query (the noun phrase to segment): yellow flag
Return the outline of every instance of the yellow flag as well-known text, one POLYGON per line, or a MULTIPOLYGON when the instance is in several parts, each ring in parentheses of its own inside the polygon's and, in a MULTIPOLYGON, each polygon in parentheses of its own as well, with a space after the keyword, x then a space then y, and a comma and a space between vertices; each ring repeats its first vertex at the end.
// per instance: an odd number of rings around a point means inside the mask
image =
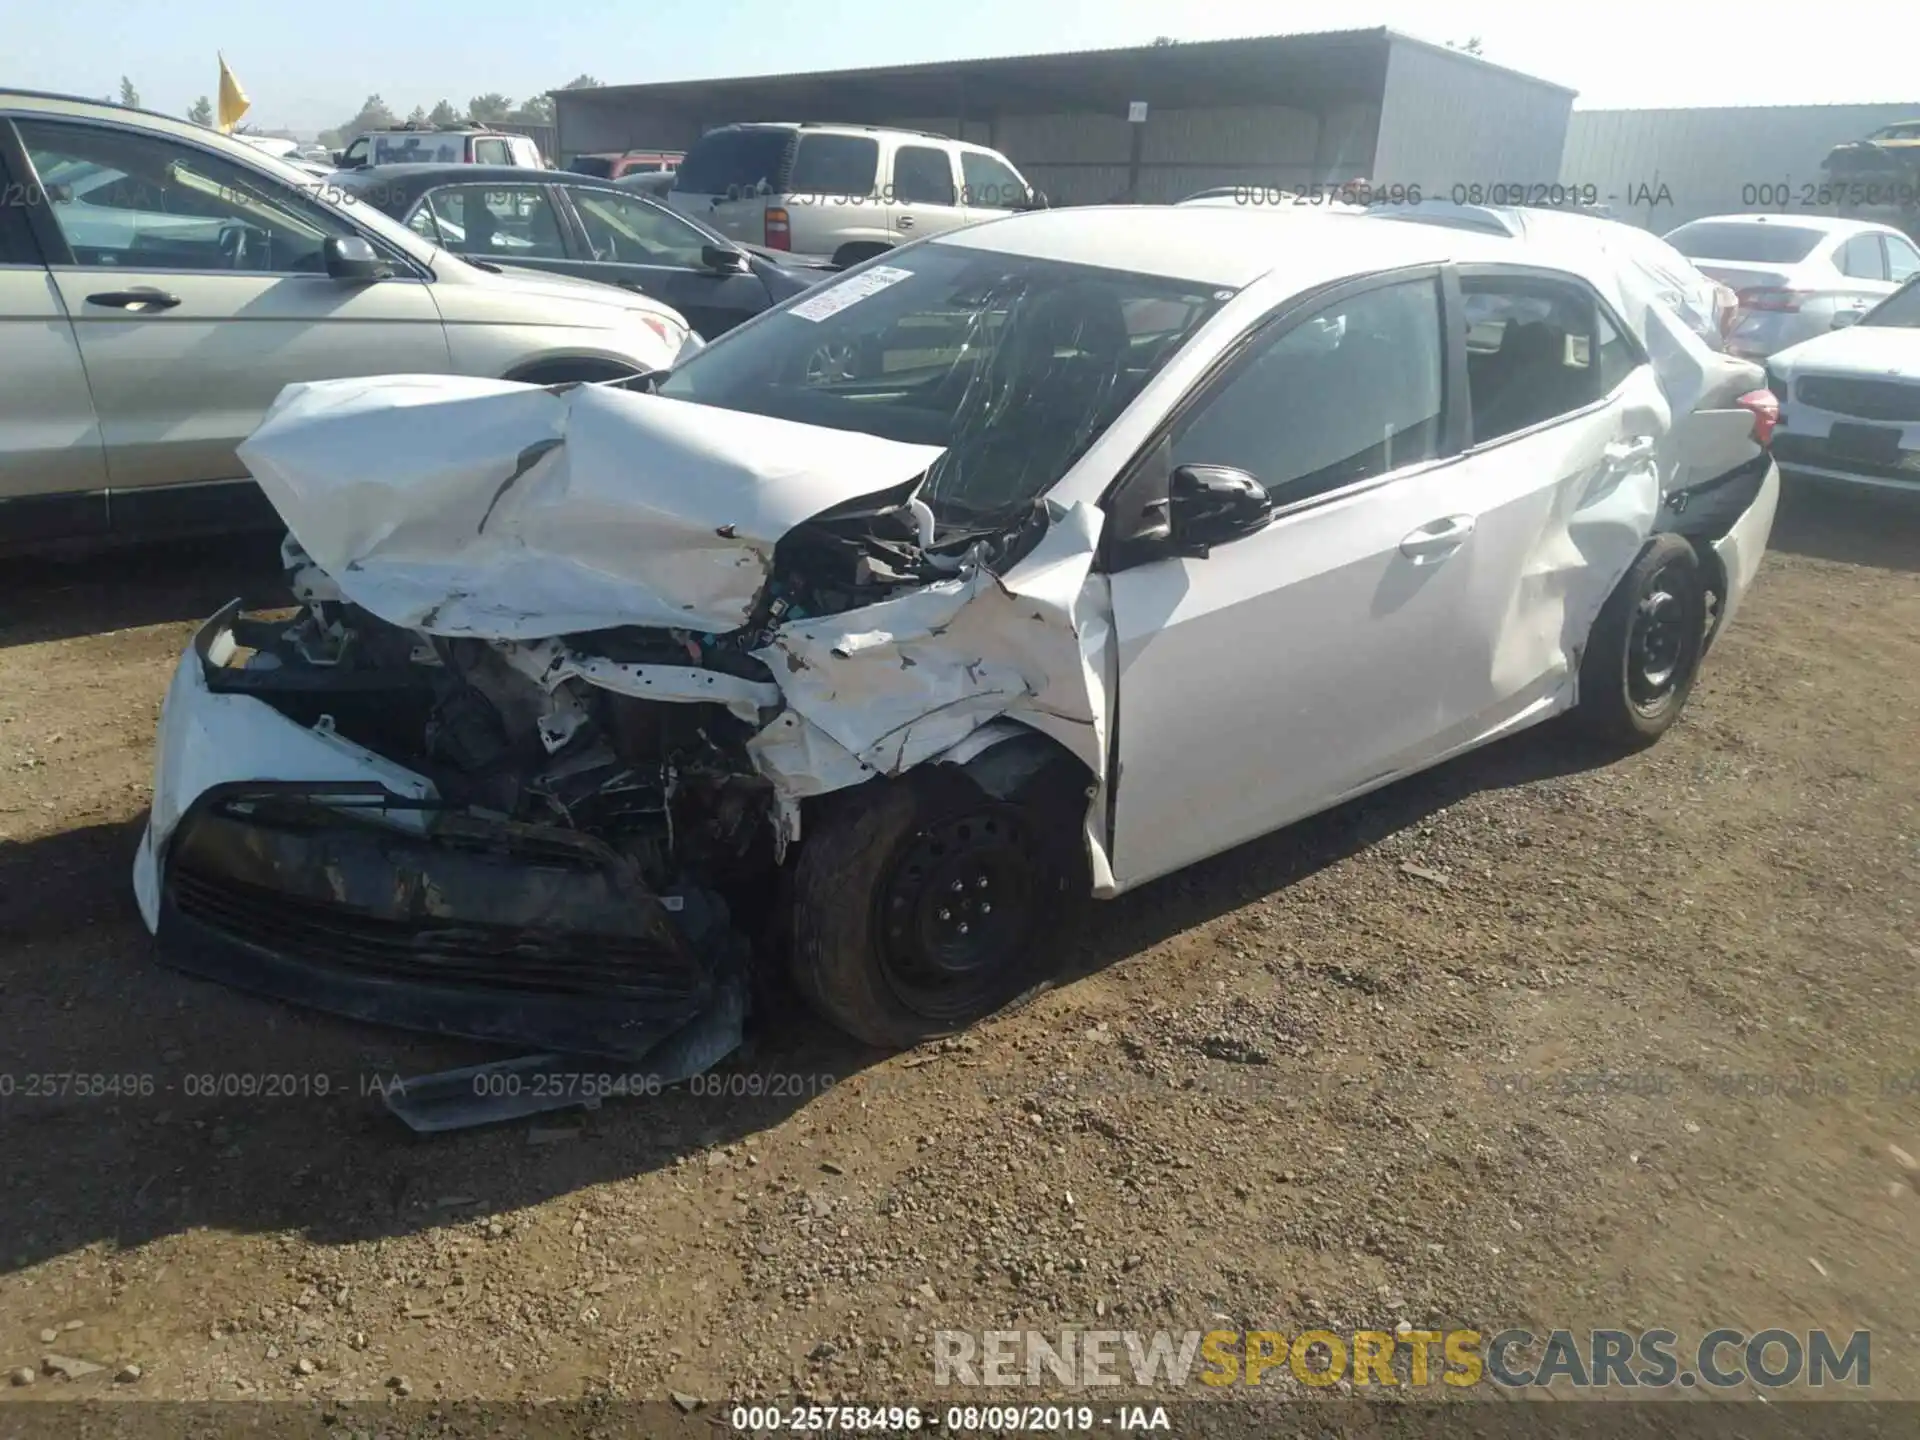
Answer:
POLYGON ((220 73, 219 77, 218 128, 224 133, 231 133, 234 127, 250 107, 250 100, 221 55, 219 61, 220 73))

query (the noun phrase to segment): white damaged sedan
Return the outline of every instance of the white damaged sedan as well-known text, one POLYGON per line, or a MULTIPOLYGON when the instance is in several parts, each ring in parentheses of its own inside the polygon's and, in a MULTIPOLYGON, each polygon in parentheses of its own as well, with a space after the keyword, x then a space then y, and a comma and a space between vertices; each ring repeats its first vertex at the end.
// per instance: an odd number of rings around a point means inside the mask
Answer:
POLYGON ((1758 401, 1710 395, 1683 324, 1614 271, 1454 229, 1364 221, 1289 224, 1239 209, 1156 207, 1025 214, 896 250, 728 333, 645 392, 412 376, 291 386, 241 453, 287 524, 297 619, 247 618, 235 604, 205 625, 175 674, 161 723, 152 815, 134 870, 140 907, 170 963, 238 986, 374 1021, 636 1062, 668 1080, 710 1065, 738 1040, 754 965, 775 956, 822 1014, 861 1040, 897 1047, 965 1026, 1033 985, 1070 891, 1108 897, 1564 711, 1621 747, 1650 743, 1681 713, 1706 648, 1747 591, 1768 541, 1778 488, 1758 401))

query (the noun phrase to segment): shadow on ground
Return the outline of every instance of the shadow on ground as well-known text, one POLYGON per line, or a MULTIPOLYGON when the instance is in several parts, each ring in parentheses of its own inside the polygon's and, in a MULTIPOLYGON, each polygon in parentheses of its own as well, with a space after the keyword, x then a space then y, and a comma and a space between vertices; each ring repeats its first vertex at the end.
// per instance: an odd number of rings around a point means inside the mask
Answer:
POLYGON ((82 559, 13 558, 0 568, 0 647, 49 642, 157 624, 205 618, 238 596, 260 607, 289 603, 279 561, 279 534, 251 534, 217 539, 152 544, 94 554, 82 559))
MULTIPOLYGON (((18 1269, 101 1240, 125 1247, 191 1228, 300 1232, 320 1243, 359 1242, 518 1209, 598 1184, 650 1171, 709 1145, 744 1139, 778 1124, 822 1091, 885 1058, 830 1031, 787 995, 717 1081, 609 1103, 599 1110, 422 1140, 385 1113, 376 1088, 389 1079, 497 1057, 498 1052, 341 1022, 183 977, 156 964, 126 883, 138 822, 76 830, 0 849, 0 932, 15 938, 0 955, 0 987, 9 1021, 0 1040, 0 1120, 9 1139, 0 1270, 18 1269), (534 1132, 572 1129, 570 1139, 533 1144, 534 1132)), ((1470 794, 1588 768, 1601 760, 1551 724, 1094 908, 1062 978, 1082 976, 1326 867, 1470 794)))

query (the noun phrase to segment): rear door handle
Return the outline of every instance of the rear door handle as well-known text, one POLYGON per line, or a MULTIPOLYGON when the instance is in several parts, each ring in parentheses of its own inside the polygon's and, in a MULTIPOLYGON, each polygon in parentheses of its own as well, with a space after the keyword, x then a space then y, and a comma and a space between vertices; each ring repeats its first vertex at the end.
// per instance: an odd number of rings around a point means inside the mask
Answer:
POLYGON ((1443 559, 1459 548, 1473 532, 1476 520, 1470 515, 1454 515, 1433 521, 1408 534, 1400 544, 1400 553, 1419 564, 1443 559))
POLYGON ((1642 436, 1629 441, 1610 444, 1605 448, 1605 456, 1611 468, 1622 469, 1631 466, 1651 457, 1656 447, 1655 437, 1642 436))
POLYGON ((105 292, 87 296, 87 304, 140 311, 170 309, 182 303, 179 296, 151 287, 141 287, 130 290, 105 292))
POLYGON ((901 229, 908 229, 913 227, 914 221, 912 216, 907 215, 897 217, 897 223, 901 229))

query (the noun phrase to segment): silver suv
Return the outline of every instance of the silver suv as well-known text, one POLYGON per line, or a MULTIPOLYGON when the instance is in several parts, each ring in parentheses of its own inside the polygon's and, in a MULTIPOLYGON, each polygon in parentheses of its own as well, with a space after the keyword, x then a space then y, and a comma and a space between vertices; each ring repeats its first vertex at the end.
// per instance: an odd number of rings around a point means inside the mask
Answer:
POLYGON ((685 155, 667 201, 674 208, 739 242, 832 259, 839 266, 851 265, 912 240, 1046 204, 1008 159, 991 149, 926 132, 840 124, 758 123, 723 126, 702 136, 685 155))
POLYGON ((370 374, 453 374, 535 382, 611 380, 668 366, 698 343, 677 311, 633 290, 462 258, 419 236, 354 194, 207 127, 109 104, 0 89, 0 552, 278 523, 235 452, 287 384, 370 374))

